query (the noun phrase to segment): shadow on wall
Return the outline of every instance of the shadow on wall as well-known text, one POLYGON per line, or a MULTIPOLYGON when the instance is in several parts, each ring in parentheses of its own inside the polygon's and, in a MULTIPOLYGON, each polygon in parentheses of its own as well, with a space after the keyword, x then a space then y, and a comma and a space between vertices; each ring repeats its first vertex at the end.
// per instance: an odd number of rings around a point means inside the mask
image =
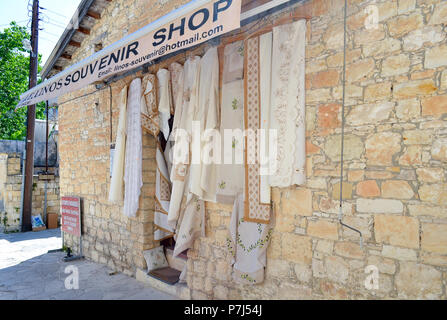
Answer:
MULTIPOLYGON (((34 158, 34 167, 45 167, 46 163, 46 142, 45 138, 46 132, 46 125, 44 120, 36 120, 35 135, 34 158)), ((48 155, 48 167, 59 167, 58 150, 58 128, 57 123, 49 123, 48 155)), ((25 147, 25 141, 11 140, 0 140, 0 153, 11 154, 18 154, 22 160, 25 147)))

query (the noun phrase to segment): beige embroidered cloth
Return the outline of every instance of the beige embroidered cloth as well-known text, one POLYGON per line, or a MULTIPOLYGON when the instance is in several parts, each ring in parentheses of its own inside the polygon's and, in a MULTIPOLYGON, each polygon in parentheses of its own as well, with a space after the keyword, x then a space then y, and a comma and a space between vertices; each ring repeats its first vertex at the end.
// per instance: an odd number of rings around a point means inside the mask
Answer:
POLYGON ((177 62, 173 62, 168 68, 171 75, 172 97, 172 104, 173 108, 171 111, 173 115, 174 113, 173 132, 177 128, 181 118, 181 110, 177 113, 177 109, 181 107, 183 103, 183 95, 184 77, 184 73, 183 66, 177 62))
POLYGON ((194 242, 198 237, 205 236, 205 208, 204 201, 200 200, 197 196, 190 194, 186 204, 185 209, 178 232, 177 231, 176 242, 173 255, 177 256, 184 251, 193 247, 194 242))
POLYGON ((181 204, 185 193, 185 188, 189 172, 190 154, 190 141, 193 116, 198 105, 198 87, 200 64, 200 57, 195 56, 188 59, 184 65, 184 69, 182 102, 181 106, 177 106, 175 111, 174 122, 179 117, 178 124, 175 132, 172 133, 175 140, 173 152, 173 165, 171 173, 172 188, 172 192, 168 216, 168 222, 170 226, 176 230, 180 227, 178 225, 181 209, 181 204))
POLYGON ((259 37, 259 58, 260 66, 259 70, 260 90, 260 130, 259 134, 260 141, 259 152, 260 170, 259 168, 260 180, 259 179, 260 187, 260 203, 270 204, 271 200, 271 189, 269 181, 270 169, 271 165, 269 152, 271 148, 273 152, 275 145, 270 146, 270 137, 269 133, 270 125, 271 99, 271 76, 272 54, 272 32, 269 32, 259 37))
POLYGON ((123 214, 129 217, 135 217, 139 206, 139 200, 142 184, 142 139, 141 116, 141 99, 142 95, 140 78, 136 78, 131 82, 128 95, 127 118, 127 137, 126 144, 125 167, 124 181, 125 185, 123 214))
POLYGON ((144 77, 142 81, 143 90, 143 97, 141 100, 141 119, 143 130, 155 137, 157 137, 160 130, 158 112, 157 101, 156 78, 154 74, 149 74, 144 77))
POLYGON ((116 136, 115 148, 115 152, 113 161, 112 174, 109 193, 109 201, 114 202, 119 202, 123 201, 124 175, 125 156, 126 148, 126 140, 127 96, 127 85, 120 91, 119 104, 119 109, 120 109, 118 125, 116 136))
MULTIPOLYGON (((173 184, 170 208, 169 207, 168 223, 176 229, 176 244, 174 250, 174 257, 192 247, 195 239, 204 234, 204 215, 205 213, 204 202, 191 192, 189 188, 190 184, 190 146, 192 131, 192 122, 198 109, 199 99, 200 57, 192 57, 185 62, 184 69, 184 81, 183 104, 180 122, 178 126, 179 132, 175 134, 174 157, 174 162, 171 176, 173 184)), ((177 108, 175 113, 179 112, 177 108)))
POLYGON ((272 84, 271 97, 272 107, 270 115, 270 128, 277 130, 278 141, 277 150, 277 171, 270 176, 270 186, 287 187, 295 184, 299 185, 305 183, 305 124, 305 59, 306 25, 305 19, 295 22, 273 28, 272 76, 272 84))
POLYGON ((261 75, 265 74, 260 68, 269 68, 269 65, 260 65, 260 41, 258 36, 245 41, 245 73, 244 77, 245 93, 245 128, 247 133, 245 140, 245 160, 246 164, 245 171, 245 211, 244 218, 246 222, 252 222, 268 224, 270 220, 270 211, 271 207, 270 203, 261 203, 261 188, 269 188, 269 185, 261 184, 260 167, 260 150, 261 143, 259 134, 261 126, 261 114, 264 114, 261 109, 262 106, 268 107, 269 106, 261 103, 260 89, 261 75))
MULTIPOLYGON (((160 145, 158 136, 159 132, 159 114, 157 105, 158 101, 157 97, 166 93, 164 92, 157 93, 156 79, 154 75, 148 74, 143 79, 143 95, 141 99, 141 117, 147 120, 146 125, 141 123, 144 130, 154 136, 157 142, 156 159, 156 166, 155 197, 154 220, 154 240, 163 240, 173 236, 174 230, 167 224, 167 218, 169 207, 169 203, 171 196, 171 184, 170 180, 169 169, 165 159, 165 155, 160 145)), ((159 86, 158 90, 163 91, 159 86)))
POLYGON ((170 134, 169 120, 173 109, 170 73, 167 69, 161 69, 157 72, 158 88, 157 94, 158 100, 158 108, 160 128, 166 141, 165 150, 163 150, 159 141, 159 137, 156 137, 157 143, 156 161, 157 165, 156 178, 155 210, 154 223, 155 227, 154 240, 161 240, 174 236, 174 229, 168 223, 168 214, 170 205, 171 193, 171 188, 170 175, 171 165, 168 157, 168 162, 165 155, 169 156, 171 143, 168 141, 170 134))
POLYGON ((217 175, 216 200, 221 203, 233 204, 237 194, 243 192, 244 182, 244 140, 242 135, 244 127, 244 85, 243 81, 244 53, 244 48, 243 41, 237 41, 224 47, 224 60, 222 78, 220 133, 221 137, 221 163, 217 168, 217 175))
POLYGON ((158 91, 157 95, 158 99, 158 108, 160 124, 160 127, 165 139, 168 140, 170 132, 169 121, 171 116, 172 104, 172 98, 170 78, 170 72, 166 69, 160 69, 157 73, 158 87, 158 91))
POLYGON ((194 133, 191 148, 192 162, 190 168, 190 192, 198 196, 198 199, 215 202, 216 200, 216 172, 217 164, 220 159, 220 142, 214 134, 218 128, 219 90, 219 65, 217 49, 216 46, 208 49, 202 58, 200 64, 200 68, 198 98, 198 106, 194 114, 193 119, 200 129, 200 136, 194 133))
POLYGON ((162 240, 174 236, 174 230, 169 226, 168 221, 168 214, 171 196, 171 183, 169 179, 169 175, 163 152, 162 151, 160 145, 158 144, 156 152, 156 162, 157 166, 156 175, 155 206, 154 221, 154 240, 162 240))
POLYGON ((183 66, 178 63, 174 62, 168 68, 170 73, 171 79, 172 100, 171 109, 171 113, 174 117, 172 129, 170 136, 166 145, 166 148, 164 153, 168 169, 169 175, 171 178, 173 161, 172 154, 174 147, 175 142, 173 136, 176 129, 177 128, 181 118, 183 98, 183 80, 184 82, 183 66), (175 111, 178 110, 178 112, 175 111))
POLYGON ((244 199, 242 194, 237 196, 234 205, 229 227, 230 236, 227 240, 227 247, 233 258, 232 263, 234 272, 233 275, 235 281, 244 284, 258 284, 263 282, 264 278, 264 269, 266 265, 266 253, 273 229, 271 225, 248 222, 244 220, 244 199))

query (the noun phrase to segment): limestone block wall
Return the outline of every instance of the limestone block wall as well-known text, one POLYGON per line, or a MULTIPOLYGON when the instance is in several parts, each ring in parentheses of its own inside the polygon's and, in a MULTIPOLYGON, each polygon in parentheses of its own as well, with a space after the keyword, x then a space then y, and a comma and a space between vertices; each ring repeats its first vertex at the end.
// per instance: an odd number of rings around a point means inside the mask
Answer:
MULTIPOLYGON (((107 265, 113 269, 131 275, 135 275, 135 268, 145 268, 145 262, 141 251, 153 248, 153 212, 155 188, 155 139, 145 133, 143 137, 143 181, 144 185, 141 191, 140 205, 136 218, 128 218, 122 214, 123 203, 109 203, 108 198, 110 180, 110 141, 115 141, 119 112, 118 97, 123 86, 130 83, 133 77, 129 77, 112 85, 111 89, 107 88, 83 98, 60 104, 59 113, 61 121, 59 128, 61 142, 60 147, 60 156, 61 196, 75 195, 82 197, 83 227, 83 254, 90 259, 107 265), (110 139, 110 90, 112 90, 112 123, 113 139, 110 139)), ((64 245, 74 248, 75 252, 80 249, 78 241, 66 233, 64 245)), ((77 93, 63 97, 69 100, 75 97, 77 93)), ((95 88, 87 88, 86 92, 90 89, 95 92, 95 88)))
POLYGON ((305 186, 273 190, 275 226, 268 252, 265 284, 253 287, 236 285, 231 279, 230 257, 225 247, 231 207, 207 203, 207 236, 194 244, 196 249, 190 252, 188 282, 192 298, 239 299, 354 299, 395 298, 446 299, 447 263, 447 194, 446 173, 447 151, 447 3, 443 1, 404 0, 394 1, 349 1, 348 16, 346 118, 344 159, 343 210, 345 223, 362 230, 365 245, 360 249, 358 234, 338 224, 339 194, 343 45, 343 1, 320 0, 298 5, 296 11, 310 16, 306 54, 307 182, 305 186), (378 288, 369 290, 364 282, 371 273, 370 264, 378 270, 378 288), (366 29, 365 22, 371 12, 378 12, 377 27, 366 29))
MULTIPOLYGON (((0 232, 5 232, 18 231, 20 227, 21 190, 22 184, 21 159, 19 154, 0 154, 0 232)), ((45 202, 45 181, 39 179, 39 175, 35 174, 33 178, 33 186, 32 209, 33 215, 39 214, 43 217, 45 202)), ((55 179, 47 182, 47 213, 60 213, 59 188, 59 177, 55 175, 55 179)), ((43 168, 35 168, 35 173, 40 172, 43 168)), ((54 172, 56 168, 50 168, 49 172, 54 172)))
MULTIPOLYGON (((299 298, 348 299, 400 298, 447 299, 447 183, 446 179, 447 143, 447 2, 440 0, 349 0, 348 20, 345 148, 344 152, 343 203, 344 222, 363 231, 364 247, 360 248, 358 235, 338 224, 343 53, 343 0, 310 0, 287 8, 255 27, 277 21, 292 12, 309 17, 306 50, 307 183, 303 186, 272 190, 275 225, 268 253, 265 283, 254 286, 241 286, 232 281, 230 257, 225 245, 232 207, 207 202, 206 221, 206 237, 199 239, 189 253, 187 282, 191 298, 236 299, 295 299, 299 298), (378 271, 379 288, 368 289, 364 282, 371 273, 369 266, 378 271), (377 19, 371 19, 371 13, 377 14, 377 19)), ((115 138, 118 116, 117 98, 121 87, 138 74, 112 84, 112 131, 110 127, 110 92, 108 88, 97 92, 93 85, 61 98, 60 110, 60 149, 61 195, 81 195, 84 199, 84 255, 130 274, 146 266, 141 251, 157 245, 153 240, 153 205, 155 162, 155 140, 144 135, 144 182, 140 210, 135 220, 122 216, 121 205, 108 203, 109 169, 109 145, 115 138)), ((106 46, 161 16, 185 1, 157 1, 148 6, 146 1, 112 1, 73 59, 77 61, 93 53, 94 43, 101 42, 106 46)), ((76 247, 77 242, 66 235, 65 241, 76 247)), ((255 21, 243 29, 254 27, 255 21)))

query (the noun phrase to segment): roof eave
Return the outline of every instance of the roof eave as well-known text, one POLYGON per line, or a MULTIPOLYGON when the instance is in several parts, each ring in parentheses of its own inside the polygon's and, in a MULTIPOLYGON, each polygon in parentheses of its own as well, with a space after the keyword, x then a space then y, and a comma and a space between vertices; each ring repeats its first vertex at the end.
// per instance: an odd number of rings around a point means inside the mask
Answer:
POLYGON ((69 24, 63 33, 46 62, 41 72, 41 78, 45 79, 54 67, 56 62, 60 58, 68 44, 77 30, 78 29, 72 28, 77 20, 79 25, 82 20, 86 15, 89 9, 92 5, 95 0, 82 0, 78 7, 78 8, 71 19, 69 24))

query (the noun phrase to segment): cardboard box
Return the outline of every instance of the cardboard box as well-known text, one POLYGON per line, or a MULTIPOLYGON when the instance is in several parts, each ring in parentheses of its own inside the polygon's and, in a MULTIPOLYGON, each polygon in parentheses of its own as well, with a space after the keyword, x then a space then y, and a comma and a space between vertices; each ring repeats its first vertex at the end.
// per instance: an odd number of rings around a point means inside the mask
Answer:
POLYGON ((34 232, 46 230, 46 227, 44 226, 36 228, 32 228, 33 233, 34 232))
POLYGON ((54 229, 58 228, 58 214, 56 213, 51 213, 47 214, 47 225, 48 229, 54 229))

